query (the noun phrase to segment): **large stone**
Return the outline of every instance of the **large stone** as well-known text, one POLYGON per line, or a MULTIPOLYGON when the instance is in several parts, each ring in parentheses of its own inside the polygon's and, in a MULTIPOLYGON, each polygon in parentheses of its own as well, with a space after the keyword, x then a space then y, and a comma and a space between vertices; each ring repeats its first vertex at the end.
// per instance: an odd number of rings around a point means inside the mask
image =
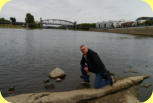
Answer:
MULTIPOLYGON (((124 90, 128 88, 141 82, 146 78, 148 78, 149 77, 145 75, 142 75, 138 76, 128 77, 121 80, 119 80, 112 85, 114 86, 106 86, 102 88, 98 89, 91 88, 89 89, 85 89, 69 91, 61 92, 51 92, 35 93, 23 94, 15 96, 5 98, 10 102, 15 103, 76 103, 83 100, 87 100, 97 98, 103 97, 113 93, 121 92, 121 90, 124 90)), ((130 101, 133 101, 132 98, 135 99, 137 98, 131 96, 127 96, 127 97, 129 100, 129 102, 122 102, 125 103, 133 103, 130 101)), ((139 103, 136 99, 137 102, 134 103, 139 103)), ((117 102, 112 102, 115 103, 119 103, 117 102)))
POLYGON ((57 67, 49 73, 49 76, 54 79, 58 78, 62 78, 66 76, 66 73, 61 69, 57 67))

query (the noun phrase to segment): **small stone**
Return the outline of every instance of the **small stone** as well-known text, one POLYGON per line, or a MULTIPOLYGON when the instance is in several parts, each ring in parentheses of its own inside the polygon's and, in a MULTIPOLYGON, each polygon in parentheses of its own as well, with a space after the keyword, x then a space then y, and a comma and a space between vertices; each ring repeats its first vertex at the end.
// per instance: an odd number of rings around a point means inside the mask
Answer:
POLYGON ((63 80, 60 78, 56 78, 56 82, 61 82, 63 80))
POLYGON ((143 87, 148 88, 153 85, 150 83, 146 83, 141 86, 143 87))
POLYGON ((49 79, 47 79, 43 81, 45 82, 43 83, 48 83, 49 81, 49 79))
POLYGON ((15 87, 13 86, 9 88, 7 92, 9 94, 13 94, 15 90, 15 87))
POLYGON ((55 85, 53 84, 49 84, 44 86, 46 87, 44 88, 49 89, 55 89, 55 85))
POLYGON ((77 86, 76 89, 82 89, 91 88, 91 84, 86 82, 81 82, 80 85, 77 86))

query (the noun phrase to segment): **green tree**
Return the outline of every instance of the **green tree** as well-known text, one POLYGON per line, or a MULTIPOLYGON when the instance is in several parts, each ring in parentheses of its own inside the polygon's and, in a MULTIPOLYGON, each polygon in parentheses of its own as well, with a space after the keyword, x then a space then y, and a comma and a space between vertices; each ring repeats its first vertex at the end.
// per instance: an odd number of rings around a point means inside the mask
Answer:
POLYGON ((10 17, 10 20, 12 24, 15 24, 16 22, 16 18, 14 17, 10 17))
POLYGON ((147 26, 149 26, 153 25, 153 20, 147 20, 144 24, 147 26))
POLYGON ((11 21, 4 19, 6 18, 1 17, 3 18, 0 18, 0 24, 9 24, 10 22, 11 21))
POLYGON ((96 28, 96 23, 80 23, 82 24, 78 24, 77 27, 79 29, 85 30, 89 30, 91 28, 96 28))
POLYGON ((32 14, 28 13, 27 13, 25 18, 25 22, 28 27, 30 27, 34 26, 35 20, 34 21, 34 16, 32 14))
POLYGON ((3 18, 0 18, 0 21, 5 21, 5 18, 1 17, 3 18))

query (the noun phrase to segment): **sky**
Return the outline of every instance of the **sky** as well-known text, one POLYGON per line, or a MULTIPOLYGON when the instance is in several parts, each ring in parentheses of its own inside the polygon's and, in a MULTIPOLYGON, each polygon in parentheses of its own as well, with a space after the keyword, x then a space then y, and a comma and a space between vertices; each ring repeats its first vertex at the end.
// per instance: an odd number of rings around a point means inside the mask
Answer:
POLYGON ((16 17, 17 21, 24 21, 26 13, 30 13, 35 16, 35 20, 39 21, 41 16, 42 18, 43 19, 60 19, 72 21, 77 21, 77 23, 91 23, 104 21, 111 20, 118 20, 122 19, 129 20, 135 20, 136 18, 144 16, 153 17, 153 12, 150 6, 146 3, 141 0, 13 0, 5 4, 0 13, 0 17, 4 17, 8 19, 12 16, 12 17, 16 17))

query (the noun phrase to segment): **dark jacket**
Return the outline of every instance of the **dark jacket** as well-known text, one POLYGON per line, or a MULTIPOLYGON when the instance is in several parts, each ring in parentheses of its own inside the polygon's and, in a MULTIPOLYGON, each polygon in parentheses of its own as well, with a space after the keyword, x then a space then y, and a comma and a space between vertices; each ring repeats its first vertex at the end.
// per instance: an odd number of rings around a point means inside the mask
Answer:
POLYGON ((90 49, 88 49, 87 55, 87 59, 86 59, 83 54, 82 56, 82 60, 81 58, 80 64, 83 68, 87 66, 90 72, 97 73, 106 73, 106 69, 105 66, 101 60, 97 53, 90 49))

